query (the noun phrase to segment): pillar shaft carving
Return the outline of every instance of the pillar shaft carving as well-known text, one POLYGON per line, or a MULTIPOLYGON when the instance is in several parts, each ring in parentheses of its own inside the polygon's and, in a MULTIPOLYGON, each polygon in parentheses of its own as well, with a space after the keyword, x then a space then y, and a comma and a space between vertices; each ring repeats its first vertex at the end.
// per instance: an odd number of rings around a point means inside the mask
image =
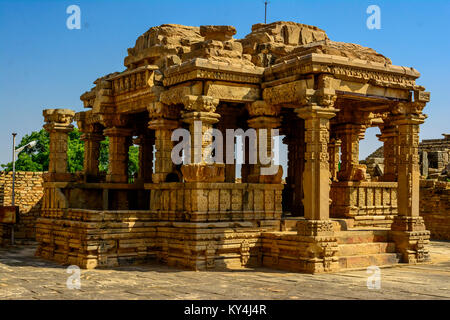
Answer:
POLYGON ((286 183, 283 189, 283 212, 290 212, 292 216, 304 216, 303 197, 303 186, 302 177, 304 169, 305 139, 304 134, 305 136, 304 120, 294 115, 289 114, 285 116, 283 114, 283 124, 282 128, 284 136, 283 141, 288 147, 288 170, 286 178, 286 183))
POLYGON ((220 115, 215 112, 220 100, 207 96, 200 96, 188 95, 183 98, 184 110, 182 117, 183 121, 189 125, 189 130, 191 137, 191 163, 182 166, 182 171, 185 181, 190 182, 223 182, 225 179, 225 164, 211 163, 208 158, 211 154, 211 143, 214 141, 211 132, 213 125, 219 122, 220 115))
POLYGON ((134 140, 134 144, 139 145, 139 164, 138 179, 143 182, 152 182, 152 176, 153 172, 152 168, 153 162, 153 146, 155 142, 155 134, 148 132, 144 133, 141 133, 138 138, 134 140))
POLYGON ((361 133, 362 125, 350 123, 348 123, 337 126, 336 131, 337 136, 341 139, 341 169, 338 173, 338 179, 341 181, 347 181, 360 180, 362 179, 357 179, 356 174, 359 167, 359 141, 361 137, 361 133))
POLYGON ((105 139, 102 133, 99 128, 98 124, 90 121, 92 117, 90 110, 86 112, 79 112, 75 115, 75 119, 77 122, 78 127, 82 134, 80 138, 84 143, 84 159, 83 164, 85 181, 89 180, 88 176, 89 177, 99 177, 99 166, 100 146, 100 142, 105 139))
POLYGON ((420 103, 413 102, 409 103, 399 103, 394 109, 392 123, 398 126, 398 137, 397 141, 398 147, 397 175, 398 185, 398 214, 395 218, 391 227, 392 231, 392 237, 396 244, 397 248, 402 255, 402 262, 412 263, 429 261, 429 254, 426 245, 428 244, 430 233, 426 230, 423 218, 419 216, 419 191, 420 187, 419 182, 420 177, 418 148, 419 146, 419 125, 423 123, 426 116, 421 113, 425 103, 420 103))
POLYGON ((158 183, 165 182, 168 174, 173 172, 175 168, 171 158, 171 154, 173 146, 173 142, 171 141, 172 131, 180 126, 179 121, 175 120, 179 115, 179 110, 174 106, 169 106, 160 102, 155 102, 148 107, 150 119, 148 126, 151 129, 155 130, 155 172, 152 176, 152 183, 158 183))
POLYGON ((340 140, 336 138, 332 138, 331 140, 330 138, 330 143, 328 145, 328 149, 330 160, 329 164, 330 166, 331 180, 334 181, 338 181, 339 162, 340 158, 339 152, 341 145, 341 140, 340 140))
POLYGON ((386 124, 380 127, 381 134, 379 136, 378 134, 379 140, 383 142, 384 169, 383 178, 382 176, 383 181, 397 181, 397 160, 399 155, 398 142, 397 144, 398 135, 397 126, 390 124, 386 124))
POLYGON ((103 134, 97 133, 88 133, 81 134, 81 138, 84 142, 84 171, 85 175, 94 176, 99 176, 99 168, 100 146, 101 142, 104 138, 103 134))
MULTIPOLYGON (((239 109, 231 105, 224 105, 220 107, 220 120, 217 125, 217 128, 222 132, 222 136, 225 138, 227 129, 232 129, 234 130, 238 128, 237 120, 239 113, 239 109)), ((236 163, 230 164, 225 163, 225 182, 234 183, 236 178, 236 163)), ((235 150, 234 151, 235 142, 232 150, 228 150, 228 145, 226 142, 224 145, 224 160, 226 163, 226 155, 230 153, 234 154, 235 150)))
POLYGON ((398 129, 398 139, 397 139, 399 155, 397 164, 398 176, 398 209, 399 215, 419 217, 419 183, 420 175, 418 150, 419 144, 419 125, 424 122, 425 117, 420 114, 407 113, 395 116, 393 123, 397 125, 398 129))
POLYGON ((107 177, 107 182, 118 183, 128 183, 128 168, 129 148, 132 142, 131 140, 132 132, 130 129, 118 128, 115 127, 104 130, 104 135, 109 137, 109 163, 107 177))
POLYGON ((281 120, 279 116, 280 112, 280 107, 268 104, 264 101, 256 101, 246 106, 250 117, 248 121, 248 127, 256 129, 257 151, 257 164, 251 165, 248 178, 248 182, 259 183, 281 183, 282 175, 282 168, 279 164, 275 174, 269 175, 262 174, 262 169, 271 167, 274 163, 263 164, 260 158, 260 153, 265 152, 265 156, 273 159, 274 155, 272 129, 280 128, 281 120), (265 130, 266 141, 260 141, 264 137, 263 130, 265 130), (265 145, 266 146, 265 150, 259 150, 265 145))
POLYGON ((303 174, 304 196, 303 202, 304 206, 305 218, 312 220, 329 220, 329 204, 330 182, 329 159, 328 149, 329 137, 329 119, 335 116, 336 109, 332 108, 324 108, 316 106, 309 106, 301 108, 295 110, 299 116, 305 120, 305 141, 306 145, 305 160, 306 160, 303 174))

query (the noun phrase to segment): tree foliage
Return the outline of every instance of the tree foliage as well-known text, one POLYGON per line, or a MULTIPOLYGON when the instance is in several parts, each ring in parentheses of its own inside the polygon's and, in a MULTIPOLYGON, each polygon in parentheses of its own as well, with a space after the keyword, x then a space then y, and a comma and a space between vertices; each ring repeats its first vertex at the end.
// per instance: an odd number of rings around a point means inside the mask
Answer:
MULTIPOLYGON (((33 141, 37 141, 37 144, 31 148, 25 148, 17 157, 15 166, 17 171, 47 171, 49 164, 49 133, 43 129, 39 131, 35 131, 23 137, 17 148, 21 147, 33 141)), ((81 139, 81 132, 76 128, 69 133, 68 142, 68 171, 72 173, 83 170, 84 147, 84 143, 81 139)), ((139 167, 139 146, 131 146, 129 150, 129 159, 128 172, 129 176, 134 176, 139 167)), ((109 141, 107 137, 101 144, 100 148, 99 167, 100 171, 107 171, 108 165, 108 153, 109 141)), ((12 171, 12 162, 0 166, 6 171, 12 171)))

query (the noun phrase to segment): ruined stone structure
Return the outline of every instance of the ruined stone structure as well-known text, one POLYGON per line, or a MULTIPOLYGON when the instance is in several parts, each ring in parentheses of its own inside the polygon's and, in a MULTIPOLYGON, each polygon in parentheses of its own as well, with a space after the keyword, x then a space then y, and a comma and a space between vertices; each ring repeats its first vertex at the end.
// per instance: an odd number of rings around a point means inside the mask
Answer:
MULTIPOLYGON (((126 70, 101 77, 94 82, 95 87, 81 96, 86 111, 77 113, 66 109, 46 109, 44 115, 51 142, 50 170, 45 176, 45 191, 42 214, 37 223, 38 256, 87 268, 112 266, 155 258, 170 265, 197 269, 242 267, 259 265, 302 272, 330 272, 345 268, 429 261, 427 246, 429 234, 419 213, 419 126, 426 117, 421 111, 429 100, 429 93, 415 82, 420 75, 415 69, 393 65, 389 59, 371 49, 354 44, 331 41, 322 29, 291 22, 277 22, 269 24, 256 24, 244 39, 234 40, 235 28, 231 26, 195 26, 165 25, 152 28, 139 37, 124 62, 126 70), (241 165, 242 183, 236 183, 236 164, 209 163, 204 156, 211 147, 210 128, 225 129, 280 129, 288 148, 288 172, 285 186, 281 183, 282 167, 272 175, 260 174, 267 165, 259 158, 257 163, 241 165), (384 177, 378 182, 365 181, 365 167, 358 162, 358 145, 366 129, 378 125, 385 146, 384 177), (66 173, 67 132, 71 131, 73 118, 83 133, 85 148, 84 172, 75 174, 66 173), (190 164, 177 165, 171 161, 172 133, 177 127, 194 131, 197 121, 201 121, 200 133, 192 137, 190 164), (139 145, 140 166, 138 175, 131 184, 127 172, 128 147, 133 143, 139 145), (109 166, 106 174, 98 172, 99 142, 109 137, 109 166), (394 222, 386 229, 386 221, 394 222)), ((252 147, 246 144, 246 157, 252 147)), ((270 155, 271 144, 264 145, 270 155)), ((259 148, 265 142, 257 138, 259 148)))
MULTIPOLYGON (((15 191, 15 203, 19 208, 19 220, 15 227, 15 238, 18 243, 25 240, 35 240, 35 232, 36 220, 41 211, 41 201, 44 193, 43 182, 43 172, 20 172, 16 172, 15 191)), ((12 172, 0 172, 0 206, 11 206, 12 196, 12 172)), ((0 243, 9 243, 10 235, 10 226, 0 225, 0 243)))
POLYGON ((421 171, 422 175, 426 178, 433 179, 438 179, 446 181, 450 180, 450 134, 443 134, 444 138, 442 139, 434 139, 422 140, 419 146, 419 151, 421 163, 421 171))
POLYGON ((431 233, 430 235, 431 239, 442 240, 450 240, 450 182, 430 180, 420 180, 420 214, 424 219, 426 227, 431 233))
MULTIPOLYGON (((442 139, 424 139, 419 144, 419 158, 421 175, 423 179, 437 179, 447 181, 450 177, 450 134, 441 134, 445 137, 442 139)), ((384 169, 384 147, 382 146, 375 151, 362 162, 367 165, 368 172, 373 181, 374 180, 383 175, 384 169)))

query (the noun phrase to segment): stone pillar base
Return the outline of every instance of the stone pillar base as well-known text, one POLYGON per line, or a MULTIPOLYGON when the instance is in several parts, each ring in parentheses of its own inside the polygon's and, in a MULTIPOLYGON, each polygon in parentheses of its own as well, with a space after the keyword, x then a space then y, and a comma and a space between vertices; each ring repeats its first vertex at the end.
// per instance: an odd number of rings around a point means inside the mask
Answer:
POLYGON ((273 175, 261 175, 260 173, 256 174, 252 174, 248 175, 248 182, 251 183, 266 183, 273 184, 282 183, 283 169, 281 165, 279 165, 278 168, 277 173, 273 175))
POLYGON ((331 272, 339 271, 338 246, 337 239, 334 234, 333 225, 331 220, 302 220, 297 222, 297 233, 303 241, 308 243, 306 250, 302 251, 300 259, 302 262, 304 272, 312 273, 331 272))
POLYGON ((391 228, 391 236, 395 243, 397 252, 401 254, 401 262, 412 264, 428 262, 430 261, 429 251, 427 247, 430 236, 430 231, 426 230, 424 222, 422 217, 396 216, 391 228))

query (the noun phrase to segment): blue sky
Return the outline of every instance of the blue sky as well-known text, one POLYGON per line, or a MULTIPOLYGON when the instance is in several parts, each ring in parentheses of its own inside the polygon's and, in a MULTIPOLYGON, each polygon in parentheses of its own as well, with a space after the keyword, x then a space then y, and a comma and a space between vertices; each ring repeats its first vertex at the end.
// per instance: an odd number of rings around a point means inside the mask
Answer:
MULTIPOLYGON (((82 106, 79 96, 93 86, 92 82, 97 78, 111 72, 124 70, 123 60, 127 53, 127 48, 134 46, 136 38, 152 26, 169 23, 199 26, 211 24, 235 26, 238 31, 236 38, 244 37, 251 29, 252 24, 264 22, 264 0, 166 1, 145 0, 139 1, 94 0, 80 1, 17 1, 0 0, 0 164, 11 160, 11 132, 17 131, 19 140, 24 134, 40 129, 43 123, 42 108, 70 108, 80 112, 82 106), (67 15, 66 8, 73 3, 81 7, 81 30, 69 30, 66 26, 67 15)), ((450 63, 449 59, 450 43, 448 34, 450 15, 450 1, 377 1, 354 1, 336 0, 332 1, 270 0, 268 14, 268 22, 283 20, 315 25, 325 30, 332 40, 356 43, 373 48, 392 59, 394 64, 415 67, 422 75, 418 82, 431 92, 431 100, 424 112, 430 116, 421 128, 421 138, 440 138, 442 133, 449 132, 449 85, 450 63), (370 30, 366 27, 367 7, 374 4, 381 8, 381 30, 370 30)), ((377 129, 368 131, 360 149, 360 157, 364 158, 380 144, 375 136, 377 129)))

